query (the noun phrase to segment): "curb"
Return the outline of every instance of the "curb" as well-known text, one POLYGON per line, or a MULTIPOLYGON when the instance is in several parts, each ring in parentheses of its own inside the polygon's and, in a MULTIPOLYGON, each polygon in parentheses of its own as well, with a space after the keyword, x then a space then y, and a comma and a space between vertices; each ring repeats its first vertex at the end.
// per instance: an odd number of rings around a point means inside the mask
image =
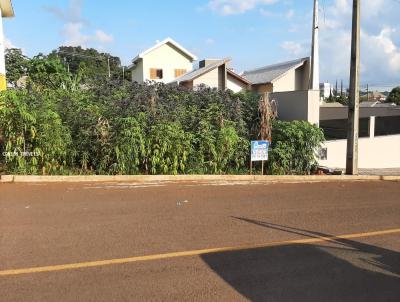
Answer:
POLYGON ((0 175, 0 183, 56 183, 67 182, 71 183, 76 182, 161 182, 173 182, 196 181, 202 182, 209 181, 227 182, 232 181, 243 181, 250 182, 254 181, 259 182, 279 182, 283 183, 298 182, 328 182, 333 181, 337 182, 346 181, 400 181, 400 176, 371 176, 363 175, 359 176, 339 175, 326 176, 316 175, 304 176, 290 175, 280 176, 242 175, 178 175, 174 176, 170 175, 145 175, 123 176, 104 176, 98 175, 76 176, 48 176, 14 175, 0 175))
POLYGON ((0 175, 0 183, 10 183, 14 182, 14 176, 12 175, 0 175))

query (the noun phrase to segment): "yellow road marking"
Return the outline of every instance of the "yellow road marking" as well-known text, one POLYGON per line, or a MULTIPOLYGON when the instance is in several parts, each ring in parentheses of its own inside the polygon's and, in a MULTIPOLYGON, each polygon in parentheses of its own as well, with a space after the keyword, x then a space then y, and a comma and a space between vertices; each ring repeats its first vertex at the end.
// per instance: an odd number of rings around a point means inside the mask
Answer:
POLYGON ((0 271, 0 276, 5 276, 36 273, 57 271, 77 269, 110 265, 117 264, 124 264, 128 263, 167 259, 192 256, 197 256, 206 254, 226 252, 243 250, 261 248, 282 246, 298 244, 310 244, 314 243, 334 241, 338 239, 347 239, 369 237, 400 233, 400 228, 398 229, 392 229, 372 232, 353 234, 334 236, 302 239, 258 244, 227 247, 204 249, 160 254, 125 258, 84 262, 68 264, 49 266, 27 268, 6 270, 0 271))

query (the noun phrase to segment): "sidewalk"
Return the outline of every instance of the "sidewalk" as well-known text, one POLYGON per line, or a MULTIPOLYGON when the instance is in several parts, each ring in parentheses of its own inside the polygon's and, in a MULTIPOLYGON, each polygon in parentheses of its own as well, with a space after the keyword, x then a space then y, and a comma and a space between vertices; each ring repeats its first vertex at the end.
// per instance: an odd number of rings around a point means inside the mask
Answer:
POLYGON ((360 169, 360 175, 371 175, 388 176, 400 176, 400 168, 391 168, 389 169, 360 169))
POLYGON ((328 182, 332 181, 336 182, 341 181, 400 181, 400 176, 386 175, 357 175, 353 176, 343 175, 311 175, 307 176, 289 175, 284 176, 272 175, 267 175, 263 176, 257 175, 175 175, 119 175, 115 176, 97 175, 75 176, 47 176, 25 175, 2 175, 0 178, 0 183, 12 183, 59 182, 160 182, 164 181, 171 182, 242 182, 278 182, 282 183, 299 182, 328 182))

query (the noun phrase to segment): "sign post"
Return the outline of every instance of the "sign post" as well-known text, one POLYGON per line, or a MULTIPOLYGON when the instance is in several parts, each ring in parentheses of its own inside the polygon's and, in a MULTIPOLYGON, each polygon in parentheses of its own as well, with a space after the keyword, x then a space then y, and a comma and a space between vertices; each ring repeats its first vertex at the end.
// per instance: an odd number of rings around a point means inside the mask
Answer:
POLYGON ((270 141, 252 141, 251 144, 251 151, 250 172, 251 176, 252 174, 252 162, 259 161, 263 162, 262 163, 262 176, 264 173, 264 161, 268 161, 268 150, 270 145, 270 141))
POLYGON ((264 161, 262 161, 261 174, 262 175, 264 175, 264 161))

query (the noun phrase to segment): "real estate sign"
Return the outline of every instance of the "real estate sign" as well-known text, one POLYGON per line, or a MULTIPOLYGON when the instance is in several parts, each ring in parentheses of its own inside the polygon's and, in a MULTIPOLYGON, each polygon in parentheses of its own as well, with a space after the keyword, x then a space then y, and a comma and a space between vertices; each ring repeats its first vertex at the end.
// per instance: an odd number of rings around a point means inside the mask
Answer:
POLYGON ((268 154, 269 144, 271 144, 267 141, 252 141, 251 144, 251 161, 267 161, 268 159, 268 154))

